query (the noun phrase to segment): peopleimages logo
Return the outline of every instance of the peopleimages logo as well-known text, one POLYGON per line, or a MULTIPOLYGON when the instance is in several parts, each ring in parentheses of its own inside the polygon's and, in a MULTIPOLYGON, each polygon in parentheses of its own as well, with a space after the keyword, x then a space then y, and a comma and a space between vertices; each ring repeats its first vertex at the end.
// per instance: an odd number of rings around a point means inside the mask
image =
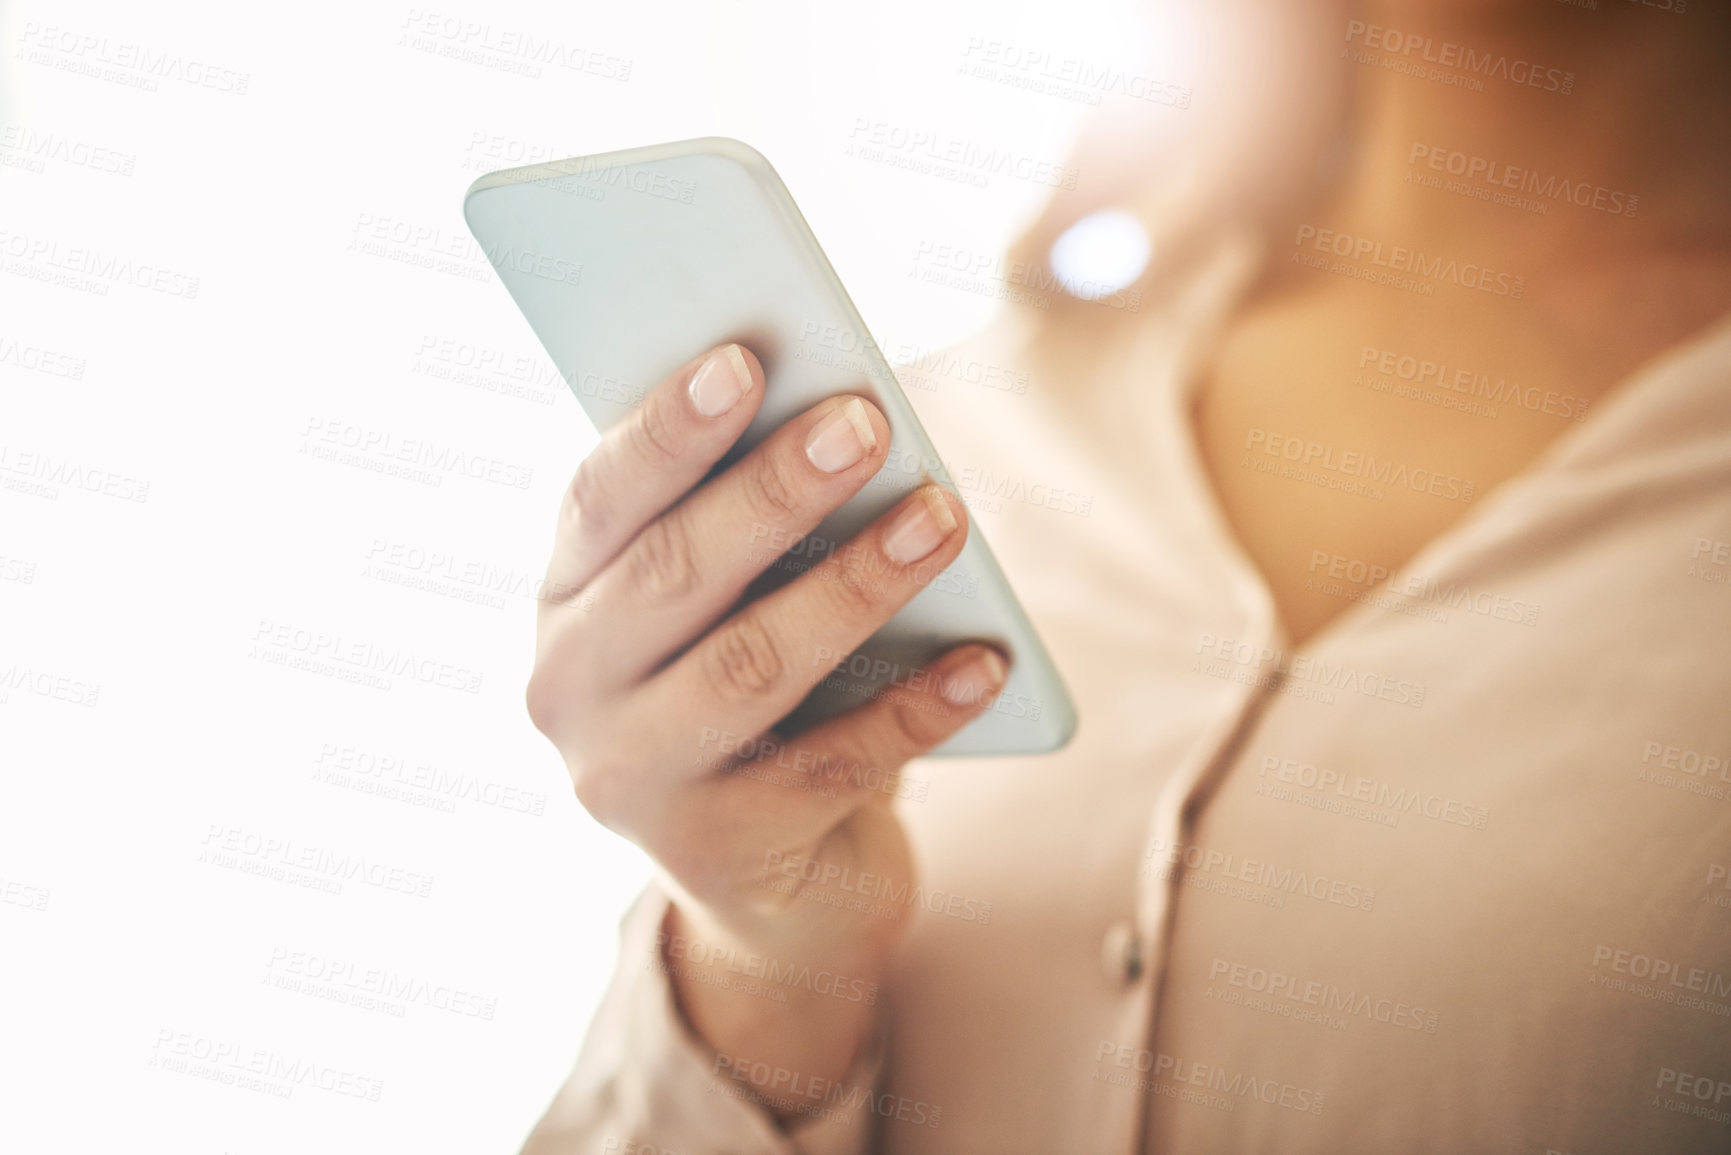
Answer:
POLYGON ((86 358, 30 344, 21 344, 18 340, 0 336, 0 366, 9 365, 16 368, 74 380, 83 380, 86 368, 86 358))
POLYGON ((1731 974, 1712 970, 1671 959, 1660 958, 1600 943, 1593 950, 1592 967, 1648 981, 1656 986, 1666 986, 1715 998, 1731 998, 1731 974))
POLYGON ((416 467, 437 481, 447 474, 518 489, 527 489, 533 481, 534 467, 467 451, 459 447, 422 438, 401 437, 393 431, 366 427, 339 419, 310 416, 305 424, 300 454, 349 463, 344 454, 356 461, 367 459, 383 464, 416 467))
POLYGON ((407 1004, 414 1004, 464 1017, 493 1021, 498 999, 431 982, 420 976, 365 965, 348 959, 275 946, 265 968, 276 988, 402 1017, 407 1004))
MULTIPOLYGON (((1415 468, 1360 450, 1348 450, 1294 436, 1253 427, 1248 430, 1244 448, 1247 455, 1259 451, 1264 455, 1294 463, 1301 468, 1329 473, 1373 487, 1371 491, 1380 498, 1381 488, 1403 489, 1465 503, 1472 501, 1475 490, 1474 481, 1431 469, 1415 468)), ((1331 487, 1351 490, 1355 488, 1343 484, 1331 487)))
POLYGON ((1466 582, 1443 579, 1414 572, 1397 572, 1384 565, 1313 549, 1304 589, 1446 623, 1447 611, 1458 609, 1484 617, 1529 626, 1536 626, 1540 607, 1537 603, 1473 586, 1466 582))
MULTIPOLYGON (((1395 999, 1379 997, 1359 990, 1344 990, 1335 984, 1312 980, 1216 956, 1210 964, 1209 983, 1223 982, 1226 986, 1303 1006, 1313 1007, 1332 1014, 1358 1017, 1377 1023, 1430 1034, 1437 1033, 1440 1016, 1438 1012, 1395 999)), ((1285 1009, 1276 1002, 1273 1007, 1285 1009)))
POLYGON ((1171 1087, 1161 1087, 1161 1083, 1186 1084, 1220 1094, 1206 1097, 1220 1102, 1197 1101, 1203 1105, 1231 1110, 1245 1098, 1299 1112, 1321 1115, 1326 1093, 1216 1065, 1102 1039, 1096 1044, 1094 1080, 1175 1097, 1171 1087), (1119 1072, 1110 1071, 1107 1064, 1120 1068, 1119 1072))
POLYGON ((1155 838, 1144 855, 1143 876, 1169 881, 1182 870, 1210 874, 1291 895, 1308 897, 1316 901, 1367 911, 1373 910, 1377 891, 1373 888, 1304 871, 1191 843, 1155 838))
POLYGON ((123 152, 53 132, 40 132, 24 125, 10 124, 0 131, 0 163, 36 172, 45 171, 46 162, 54 161, 120 176, 131 176, 136 162, 136 154, 123 152))
POLYGON ((1420 33, 1409 33, 1357 20, 1347 22, 1345 38, 1348 44, 1361 43, 1366 49, 1389 54, 1402 62, 1436 65, 1443 69, 1453 69, 1482 79, 1498 79, 1564 95, 1572 92, 1575 73, 1494 52, 1484 52, 1450 41, 1439 41, 1420 33))
POLYGON ((21 449, 15 445, 0 444, 0 486, 57 501, 62 486, 125 501, 144 503, 149 499, 150 481, 88 466, 74 460, 35 450, 21 449))
MULTIPOLYGON (((1299 250, 1307 245, 1315 251, 1353 262, 1367 261, 1373 267, 1363 279, 1393 278, 1386 282, 1411 291, 1426 290, 1424 296, 1434 292, 1434 286, 1424 282, 1444 282, 1513 299, 1524 298, 1524 276, 1513 275, 1472 262, 1463 262, 1450 255, 1430 254, 1401 245, 1387 245, 1379 239, 1349 234, 1309 224, 1301 224, 1293 243, 1299 250), (1417 282, 1407 282, 1406 275, 1417 278, 1417 282), (1373 272, 1375 268, 1383 271, 1380 277, 1373 272)), ((1294 260, 1301 259, 1303 252, 1294 252, 1294 260)))
POLYGON ((1292 785, 1317 794, 1331 794, 1353 802, 1364 803, 1399 814, 1414 813, 1435 821, 1477 829, 1487 829, 1489 810, 1446 795, 1429 793, 1414 786, 1397 786, 1387 781, 1273 755, 1264 755, 1258 777, 1274 777, 1278 783, 1292 785))
POLYGON ((266 1092, 287 1099, 294 1090, 303 1086, 341 1096, 377 1102, 382 1094, 383 1080, 308 1059, 303 1056, 266 1048, 260 1048, 234 1040, 163 1028, 158 1031, 149 1066, 266 1092))
POLYGON ((330 673, 344 680, 363 680, 383 689, 390 689, 389 677, 407 677, 423 684, 474 694, 480 693, 484 677, 483 672, 425 656, 409 650, 385 646, 324 631, 263 619, 256 626, 248 656, 268 663, 321 673, 330 673))
MULTIPOLYGON (((655 935, 656 946, 662 951, 661 966, 678 969, 682 963, 697 968, 722 969, 738 980, 755 980, 768 985, 779 998, 774 1001, 786 1001, 786 988, 799 988, 825 997, 875 1006, 879 984, 823 969, 815 971, 808 965, 784 962, 772 956, 753 953, 742 954, 735 946, 720 946, 662 931, 655 935)), ((689 976, 695 981, 721 985, 695 971, 689 976)), ((739 988, 757 993, 756 989, 742 982, 739 988)))
POLYGON ((993 904, 951 892, 927 888, 920 884, 871 872, 863 872, 796 853, 791 854, 767 849, 763 866, 765 875, 779 874, 797 887, 799 883, 866 896, 870 900, 880 900, 884 905, 879 912, 889 911, 899 917, 900 910, 917 908, 969 922, 990 923, 993 904))
POLYGON ((1576 421, 1585 419, 1591 399, 1530 386, 1474 369, 1452 367, 1441 361, 1366 345, 1361 348, 1358 368, 1419 386, 1426 386, 1497 404, 1516 406, 1528 411, 1576 421))
POLYGON ((263 865, 265 870, 243 870, 242 873, 264 873, 273 877, 290 870, 302 871, 314 879, 338 883, 338 887, 313 887, 337 893, 342 881, 356 881, 378 889, 422 897, 430 896, 434 877, 352 853, 338 853, 328 848, 305 844, 233 826, 209 823, 203 843, 205 850, 202 860, 220 866, 235 867, 242 858, 263 865))
MULTIPOLYGON (((1344 662, 1332 662, 1316 655, 1300 654, 1289 657, 1283 649, 1253 642, 1222 638, 1206 632, 1200 634, 1195 653, 1199 656, 1191 669, 1221 677, 1237 674, 1233 681, 1285 690, 1296 688, 1323 692, 1318 700, 1332 702, 1331 689, 1352 693, 1414 708, 1422 708, 1426 693, 1425 685, 1375 671, 1364 670, 1344 662)), ((1299 693, 1301 697, 1314 697, 1314 693, 1299 693)))
MULTIPOLYGON (((721 1083, 719 1091, 746 1101, 767 1103, 788 1114, 797 1114, 814 1119, 850 1120, 861 1107, 884 1118, 934 1128, 940 1124, 943 1107, 863 1085, 850 1086, 844 1081, 819 1077, 762 1062, 717 1053, 713 1061, 712 1074, 717 1080, 726 1078, 746 1085, 736 1089, 721 1083)), ((710 1091, 716 1092, 719 1086, 712 1080, 710 1091)))
POLYGON ((179 53, 76 29, 30 21, 24 21, 15 58, 151 92, 158 91, 160 81, 173 81, 237 96, 246 96, 251 74, 183 56, 179 53))
POLYGON ((1074 189, 1079 175, 1076 168, 994 146, 990 147, 937 130, 857 117, 849 134, 848 155, 927 173, 951 173, 983 188, 990 176, 1005 176, 1041 185, 1074 189))
POLYGON ((109 286, 123 284, 187 300, 197 299, 201 279, 186 272, 132 259, 114 252, 83 246, 62 246, 59 240, 0 229, 0 256, 17 259, 6 267, 7 272, 37 280, 107 296, 109 286))
POLYGON ((1012 259, 996 253, 930 240, 920 240, 914 256, 915 276, 928 283, 947 285, 1045 309, 1051 305, 1047 294, 1057 294, 1131 313, 1138 312, 1143 299, 1141 289, 1111 290, 1101 283, 1087 280, 1068 287, 1052 270, 1039 263, 1012 259))
POLYGON ((1115 95, 1175 109, 1189 109, 1194 95, 1190 87, 1099 62, 1055 54, 1043 48, 1031 49, 1015 43, 971 37, 964 50, 960 72, 980 78, 1099 106, 1101 94, 1115 95))
MULTIPOLYGON (((1431 170, 1462 178, 1465 183, 1483 186, 1488 200, 1504 189, 1627 217, 1636 216, 1638 196, 1583 181, 1573 181, 1555 174, 1543 175, 1534 170, 1455 150, 1414 142, 1409 152, 1408 183, 1415 179, 1412 171, 1421 161, 1431 170)), ((1530 207, 1518 197, 1506 202, 1516 207, 1530 207)), ((1536 207, 1542 212, 1545 206, 1541 203, 1536 207)))

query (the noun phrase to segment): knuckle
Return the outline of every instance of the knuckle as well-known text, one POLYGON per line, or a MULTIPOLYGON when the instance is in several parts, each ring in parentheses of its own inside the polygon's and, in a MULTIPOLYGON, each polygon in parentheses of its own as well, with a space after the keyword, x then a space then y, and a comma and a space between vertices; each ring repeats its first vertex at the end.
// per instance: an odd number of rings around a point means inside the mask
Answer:
POLYGON ((753 511, 760 519, 774 523, 784 521, 798 512, 802 505, 799 486, 787 459, 774 453, 762 453, 755 458, 756 463, 750 474, 746 492, 753 511))
POLYGON ((569 747, 562 750, 577 799, 588 813, 610 829, 623 833, 632 825, 629 818, 634 805, 641 809, 644 778, 638 772, 640 755, 631 743, 628 726, 599 724, 588 728, 581 750, 569 747))
POLYGON ((524 703, 531 722, 539 732, 559 746, 576 730, 581 728, 589 711, 585 704, 585 691, 579 679, 573 678, 572 662, 537 658, 524 689, 524 703))
POLYGON ((580 762, 573 760, 570 771, 576 797, 585 810, 605 827, 617 830, 621 825, 631 776, 624 765, 611 760, 590 758, 580 762))
POLYGON ((886 712, 885 727, 896 750, 898 763, 926 750, 942 737, 946 728, 942 718, 916 708, 916 704, 911 698, 899 697, 891 702, 886 712))
POLYGON ((711 689, 724 701, 749 700, 765 696, 777 686, 784 672, 784 665, 778 645, 755 615, 746 614, 723 626, 704 649, 702 667, 711 689))
POLYGON ((559 536, 572 538, 580 531, 604 535, 608 518, 607 511, 609 503, 605 488, 605 474, 604 453, 592 452, 579 463, 561 506, 559 536))
POLYGON ((849 769, 875 767, 886 770, 894 768, 894 760, 882 757, 878 748, 883 744, 869 728, 850 730, 836 736, 832 744, 834 750, 832 764, 842 770, 844 779, 849 769))
POLYGON ((855 619, 881 614, 885 593, 882 584, 858 566, 845 564, 828 573, 825 586, 832 608, 839 615, 855 619))
POLYGON ((685 596, 697 587, 699 577, 695 554, 688 530, 680 517, 671 515, 660 518, 644 529, 630 551, 628 569, 633 588, 657 600, 685 596))
POLYGON ((559 697, 546 674, 539 669, 531 673, 525 689, 525 706, 532 723, 539 732, 550 736, 557 725, 559 713, 559 697))
POLYGON ((641 459, 659 465, 672 461, 680 456, 681 450, 678 436, 669 417, 666 406, 652 399, 641 405, 635 416, 626 426, 627 436, 633 448, 641 459))
POLYGON ((668 829, 656 831, 644 847, 669 875, 687 885, 700 885, 715 876, 717 865, 726 857, 720 844, 721 832, 711 823, 681 820, 670 825, 668 829))

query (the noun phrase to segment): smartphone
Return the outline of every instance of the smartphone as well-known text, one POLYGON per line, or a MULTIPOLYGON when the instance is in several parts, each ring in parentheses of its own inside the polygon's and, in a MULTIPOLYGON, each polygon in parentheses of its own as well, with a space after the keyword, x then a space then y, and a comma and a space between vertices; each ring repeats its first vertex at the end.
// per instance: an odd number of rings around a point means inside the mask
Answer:
MULTIPOLYGON (((718 470, 732 463, 784 422, 830 396, 851 392, 871 399, 887 417, 892 436, 885 464, 871 482, 804 539, 747 542, 768 564, 754 597, 819 562, 914 489, 929 481, 956 488, 879 349, 782 181, 762 154, 735 139, 703 138, 503 170, 482 176, 466 192, 463 211, 470 230, 587 416, 601 432, 626 417, 651 389, 695 354, 725 342, 738 342, 757 355, 766 373, 762 408, 718 470)), ((912 683, 925 663, 963 641, 991 642, 1012 656, 1008 681, 994 704, 933 753, 944 755, 1039 753, 1065 745, 1077 719, 1065 686, 975 523, 959 557, 854 653, 816 655, 835 669, 776 730, 788 734, 862 704, 891 685, 912 683)))

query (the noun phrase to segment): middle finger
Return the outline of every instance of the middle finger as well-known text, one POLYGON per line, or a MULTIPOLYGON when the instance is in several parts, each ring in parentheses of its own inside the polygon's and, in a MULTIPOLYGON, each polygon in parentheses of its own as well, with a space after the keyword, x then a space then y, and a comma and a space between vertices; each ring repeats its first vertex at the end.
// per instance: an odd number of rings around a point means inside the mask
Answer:
POLYGON ((791 543, 815 529, 822 519, 861 489, 882 464, 889 441, 888 422, 873 405, 855 396, 829 399, 785 424, 752 452, 646 527, 592 583, 592 612, 575 624, 583 651, 607 656, 608 679, 616 684, 634 685, 734 607, 750 585, 791 543))

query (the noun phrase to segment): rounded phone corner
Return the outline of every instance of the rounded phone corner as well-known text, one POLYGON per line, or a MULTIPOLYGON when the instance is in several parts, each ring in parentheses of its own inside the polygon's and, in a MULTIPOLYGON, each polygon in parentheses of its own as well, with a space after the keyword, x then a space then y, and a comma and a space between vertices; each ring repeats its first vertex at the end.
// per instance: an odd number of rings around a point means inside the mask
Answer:
POLYGON ((1079 716, 1073 708, 1065 711, 1061 728, 1055 737, 1054 742, 1035 753, 1054 753, 1067 747, 1075 737, 1079 726, 1079 716))
POLYGON ((955 759, 1034 757, 1055 753, 1069 745, 1078 730, 1078 715, 1066 697, 1062 710, 1045 715, 1034 738, 1023 731, 1011 737, 1000 732, 988 736, 973 731, 976 726, 990 723, 991 714, 984 715, 931 751, 925 756, 955 759))
POLYGON ((1046 720, 1054 726, 1049 730, 1050 738, 1042 744, 1024 751, 1027 755, 1038 755, 1056 753, 1070 744, 1076 734, 1079 724, 1079 715, 1065 687, 1059 682, 1056 689, 1057 700, 1045 716, 1046 720))
POLYGON ((767 177, 779 184, 780 179, 772 163, 756 148, 738 139, 720 136, 709 136, 676 141, 607 153, 498 170, 478 176, 465 190, 462 203, 465 222, 469 222, 470 206, 479 194, 490 189, 551 177, 571 174, 571 165, 611 160, 616 166, 685 156, 712 155, 729 161, 761 178, 767 177))
POLYGON ((464 192, 462 200, 462 214, 465 224, 473 235, 476 226, 470 212, 479 194, 488 190, 510 184, 515 182, 513 175, 517 170, 508 169, 485 174, 473 181, 464 192))
POLYGON ((466 215, 470 203, 482 191, 508 183, 517 169, 504 169, 480 175, 468 186, 463 195, 462 201, 466 215))
POLYGON ((692 139, 681 143, 689 147, 691 152, 706 152, 726 158, 744 167, 765 170, 773 174, 775 170, 773 165, 764 154, 752 146, 735 138, 719 136, 711 136, 692 139))

